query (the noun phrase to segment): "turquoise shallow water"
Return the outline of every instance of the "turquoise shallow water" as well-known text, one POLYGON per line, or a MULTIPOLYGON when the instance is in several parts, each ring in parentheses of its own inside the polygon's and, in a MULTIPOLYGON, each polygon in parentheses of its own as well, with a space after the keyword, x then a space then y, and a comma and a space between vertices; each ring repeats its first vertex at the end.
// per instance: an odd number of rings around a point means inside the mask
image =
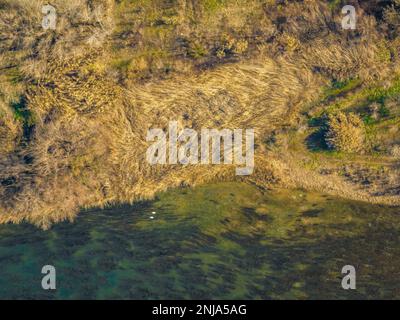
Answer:
POLYGON ((317 194, 286 190, 268 191, 238 183, 222 183, 191 189, 180 189, 161 194, 154 201, 128 206, 89 210, 81 213, 74 223, 65 222, 54 226, 49 231, 42 231, 28 224, 0 226, 0 299, 24 298, 45 299, 265 299, 373 299, 400 299, 400 209, 348 201, 317 194), (55 266, 57 271, 57 291, 46 291, 41 288, 41 267, 48 264, 55 266), (357 290, 342 290, 341 285, 341 267, 349 264, 355 266, 357 271, 357 290))

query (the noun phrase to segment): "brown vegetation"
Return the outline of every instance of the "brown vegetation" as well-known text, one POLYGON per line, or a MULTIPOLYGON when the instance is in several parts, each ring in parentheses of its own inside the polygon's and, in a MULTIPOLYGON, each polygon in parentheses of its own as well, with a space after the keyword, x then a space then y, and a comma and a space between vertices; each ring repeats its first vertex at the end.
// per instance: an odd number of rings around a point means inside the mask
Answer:
MULTIPOLYGON (((15 222, 28 221, 45 228, 58 221, 73 218, 80 208, 148 198, 167 188, 235 178, 233 168, 226 166, 150 166, 145 162, 146 133, 149 128, 165 128, 170 120, 178 121, 181 127, 200 128, 255 128, 257 141, 255 174, 245 179, 261 186, 283 185, 291 187, 300 186, 373 202, 400 204, 398 194, 379 196, 357 188, 345 178, 333 177, 327 185, 325 176, 299 166, 299 158, 284 146, 268 148, 263 142, 277 132, 286 133, 299 125, 302 113, 321 97, 324 88, 334 81, 357 79, 365 87, 375 83, 391 82, 398 71, 397 38, 389 35, 383 42, 382 31, 392 27, 387 23, 360 11, 358 31, 346 32, 340 29, 341 10, 322 1, 218 1, 125 1, 97 0, 54 1, 59 17, 56 31, 44 31, 40 26, 42 0, 0 0, 0 92, 0 222, 15 222)), ((334 143, 347 152, 346 144, 335 136, 334 143)), ((358 132, 349 115, 346 128, 358 132)), ((360 151, 353 144, 350 151, 360 151)))
POLYGON ((342 112, 338 112, 337 114, 333 114, 329 115, 327 126, 327 131, 325 135, 325 140, 329 148, 339 151, 349 152, 356 153, 354 152, 362 153, 366 148, 365 143, 366 145, 365 129, 363 121, 356 115, 352 113, 346 114, 342 112))

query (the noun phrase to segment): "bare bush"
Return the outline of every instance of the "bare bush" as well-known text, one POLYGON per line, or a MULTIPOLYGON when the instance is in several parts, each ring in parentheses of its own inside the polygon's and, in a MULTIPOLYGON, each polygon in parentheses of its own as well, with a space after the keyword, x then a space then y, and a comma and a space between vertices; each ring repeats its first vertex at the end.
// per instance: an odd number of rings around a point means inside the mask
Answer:
POLYGON ((352 113, 346 114, 342 112, 338 112, 337 114, 333 114, 329 115, 327 126, 327 131, 325 136, 325 140, 329 148, 334 150, 352 153, 359 152, 363 152, 365 149, 365 129, 363 121, 356 115, 352 113))
POLYGON ((395 145, 391 148, 390 152, 392 156, 398 159, 400 159, 400 145, 395 145))

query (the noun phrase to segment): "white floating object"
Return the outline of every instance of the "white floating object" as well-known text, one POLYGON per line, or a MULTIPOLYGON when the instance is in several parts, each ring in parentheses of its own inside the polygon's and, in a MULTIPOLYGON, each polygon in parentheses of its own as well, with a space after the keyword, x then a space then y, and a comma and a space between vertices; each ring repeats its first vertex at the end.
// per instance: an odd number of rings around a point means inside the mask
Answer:
POLYGON ((152 217, 151 215, 150 219, 154 219, 153 215, 152 217))
POLYGON ((156 214, 155 210, 154 212, 153 210, 152 214, 156 214))

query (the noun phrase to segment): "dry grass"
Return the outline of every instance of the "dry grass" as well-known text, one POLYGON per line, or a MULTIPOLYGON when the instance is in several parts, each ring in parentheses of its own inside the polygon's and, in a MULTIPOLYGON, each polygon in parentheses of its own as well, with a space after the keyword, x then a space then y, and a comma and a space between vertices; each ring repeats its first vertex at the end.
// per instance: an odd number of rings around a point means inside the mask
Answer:
MULTIPOLYGON (((1 68, 12 70, 11 75, 1 74, 0 135, 0 167, 0 223, 28 221, 44 228, 64 219, 73 219, 80 208, 150 198, 158 191, 183 185, 194 185, 211 181, 235 179, 233 166, 149 166, 145 160, 145 134, 149 128, 166 128, 170 120, 178 121, 181 127, 199 128, 255 128, 257 142, 255 175, 244 179, 266 186, 276 184, 317 188, 324 184, 324 178, 317 174, 309 175, 291 160, 285 150, 269 151, 262 142, 276 130, 297 125, 301 110, 320 96, 323 87, 333 80, 355 78, 366 84, 388 78, 398 65, 395 57, 385 58, 380 44, 372 45, 380 36, 377 23, 373 17, 365 15, 358 34, 344 34, 338 26, 337 12, 331 10, 325 2, 287 2, 279 7, 272 2, 249 0, 244 3, 229 0, 222 6, 219 1, 123 1, 116 5, 112 0, 53 2, 61 17, 56 31, 44 32, 40 26, 41 15, 35 10, 44 2, 0 0, 0 31, 3 40, 0 45, 1 68), (16 118, 12 104, 23 96, 22 117, 16 118)), ((327 192, 342 195, 352 187, 338 178, 332 180, 327 192)), ((395 203, 394 198, 374 197, 363 191, 352 197, 384 203, 395 203)), ((395 40, 387 40, 385 49, 390 50, 395 40)))
POLYGON ((327 124, 327 131, 325 136, 325 140, 328 146, 329 147, 334 150, 355 153, 361 153, 365 151, 366 147, 366 130, 363 121, 356 115, 352 113, 347 115, 342 112, 337 112, 339 113, 330 115, 327 124))

